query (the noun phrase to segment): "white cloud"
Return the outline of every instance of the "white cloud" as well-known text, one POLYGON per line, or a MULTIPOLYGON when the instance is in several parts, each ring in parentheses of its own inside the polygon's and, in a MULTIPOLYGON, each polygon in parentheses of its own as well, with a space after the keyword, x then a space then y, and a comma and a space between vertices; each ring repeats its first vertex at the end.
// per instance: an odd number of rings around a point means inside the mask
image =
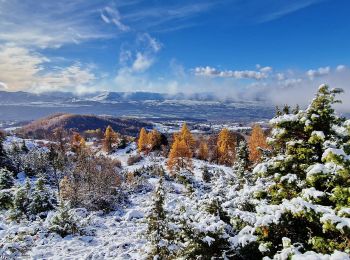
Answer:
POLYGON ((284 73, 277 73, 276 76, 277 80, 281 81, 285 79, 286 77, 284 73))
POLYGON ((330 67, 328 66, 326 67, 321 67, 315 70, 312 69, 307 71, 306 74, 310 79, 314 79, 312 78, 328 75, 330 72, 330 67))
POLYGON ((258 70, 264 73, 268 73, 272 72, 273 69, 271 68, 273 67, 267 66, 266 67, 262 67, 258 70))
POLYGON ((0 45, 0 80, 3 86, 7 86, 7 90, 13 91, 22 90, 27 90, 37 92, 60 90, 65 91, 75 91, 83 86, 88 87, 96 78, 95 76, 88 67, 84 67, 79 63, 74 64, 66 67, 56 67, 49 71, 45 67, 52 62, 49 59, 42 55, 26 48, 10 45, 0 45))
POLYGON ((142 72, 150 68, 153 63, 153 59, 142 53, 138 52, 136 55, 136 58, 132 65, 132 67, 133 71, 138 72, 142 72))
POLYGON ((346 68, 346 66, 344 65, 338 65, 336 68, 337 71, 340 72, 345 70, 346 68))
POLYGON ((148 48, 152 51, 156 53, 160 51, 163 45, 154 38, 149 35, 151 34, 145 33, 138 35, 138 39, 140 42, 144 42, 148 48))
POLYGON ((3 90, 7 90, 8 89, 7 84, 3 83, 5 82, 0 82, 0 91, 2 89, 3 90))
POLYGON ((247 79, 251 79, 260 80, 268 77, 267 73, 262 71, 242 70, 241 71, 237 70, 233 71, 234 70, 225 70, 221 71, 216 69, 209 66, 205 66, 207 67, 196 67, 194 70, 195 75, 200 76, 219 77, 226 78, 230 78, 243 79, 243 78, 247 79))
POLYGON ((114 23, 113 24, 121 31, 126 32, 130 30, 130 27, 122 23, 121 18, 120 11, 119 13, 118 9, 110 7, 105 7, 102 11, 101 13, 101 17, 104 22, 108 24, 114 23))

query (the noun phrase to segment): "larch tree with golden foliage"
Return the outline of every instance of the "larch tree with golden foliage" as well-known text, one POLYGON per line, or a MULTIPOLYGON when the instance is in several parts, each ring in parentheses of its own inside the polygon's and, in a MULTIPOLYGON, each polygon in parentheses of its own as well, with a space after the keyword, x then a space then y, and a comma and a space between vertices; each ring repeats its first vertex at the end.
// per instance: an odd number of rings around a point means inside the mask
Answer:
POLYGON ((218 160, 220 164, 223 164, 228 166, 232 166, 234 161, 235 156, 236 142, 235 138, 232 132, 230 132, 227 128, 225 128, 220 131, 217 142, 218 154, 218 160))
POLYGON ((168 167, 171 172, 178 172, 182 169, 188 169, 188 170, 192 169, 192 153, 189 147, 185 141, 186 140, 181 140, 178 135, 174 135, 174 141, 171 148, 168 159, 168 164, 167 162, 168 167))
POLYGON ((261 158, 262 155, 261 150, 257 149, 260 148, 265 149, 269 148, 268 143, 267 145, 266 137, 260 125, 256 124, 255 124, 252 129, 252 133, 248 141, 249 151, 250 155, 249 156, 250 161, 254 163, 259 162, 261 158))
POLYGON ((195 147, 195 143, 196 143, 194 138, 189 129, 186 123, 184 123, 179 133, 175 134, 179 140, 184 140, 186 144, 193 153, 195 147))
POLYGON ((118 137, 117 133, 113 130, 111 126, 108 126, 105 131, 103 142, 103 150, 109 153, 111 152, 113 147, 112 147, 115 142, 117 142, 118 137))
POLYGON ((72 151, 78 154, 82 152, 86 147, 86 143, 84 138, 78 133, 75 132, 73 135, 71 142, 71 147, 72 151))
POLYGON ((206 140, 201 140, 198 151, 198 158, 201 160, 208 160, 209 152, 208 146, 206 142, 204 141, 206 140))
POLYGON ((150 151, 160 148, 161 144, 161 134, 155 129, 152 130, 152 131, 148 133, 147 138, 148 143, 147 145, 150 151))
POLYGON ((138 151, 141 152, 147 151, 148 147, 148 135, 145 129, 146 128, 142 128, 140 131, 138 141, 138 151))

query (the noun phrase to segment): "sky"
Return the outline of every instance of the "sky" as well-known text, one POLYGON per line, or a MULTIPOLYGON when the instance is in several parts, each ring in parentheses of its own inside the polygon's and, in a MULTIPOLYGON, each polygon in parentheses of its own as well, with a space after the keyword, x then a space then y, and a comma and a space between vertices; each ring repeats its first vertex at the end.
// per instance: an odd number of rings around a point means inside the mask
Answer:
POLYGON ((344 99, 350 98, 350 21, 348 14, 350 10, 350 2, 346 0, 145 0, 58 0, 54 1, 38 0, 0 0, 0 90, 38 92, 55 91, 67 91, 79 94, 98 91, 143 91, 173 93, 187 93, 208 92, 217 94, 221 98, 253 99, 261 98, 277 103, 303 102, 311 97, 321 83, 345 89, 344 99))

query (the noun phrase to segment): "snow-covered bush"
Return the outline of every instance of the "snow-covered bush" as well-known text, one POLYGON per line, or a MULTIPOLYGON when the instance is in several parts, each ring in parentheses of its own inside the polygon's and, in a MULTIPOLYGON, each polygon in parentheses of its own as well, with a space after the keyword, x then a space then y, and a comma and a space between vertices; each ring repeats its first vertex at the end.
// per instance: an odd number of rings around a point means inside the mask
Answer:
POLYGON ((12 207, 13 197, 13 192, 9 189, 2 189, 4 190, 0 190, 0 210, 4 209, 8 209, 12 207))
POLYGON ((63 237, 68 236, 66 235, 82 234, 83 228, 77 215, 74 214, 70 208, 69 203, 61 202, 56 213, 55 214, 49 221, 49 230, 58 234, 63 237))
POLYGON ((35 183, 35 187, 31 194, 30 199, 30 203, 28 207, 30 215, 37 215, 44 216, 48 213, 47 212, 55 208, 56 203, 56 199, 53 193, 46 187, 43 179, 39 178, 35 183))
POLYGON ((153 196, 152 207, 147 217, 148 228, 147 233, 147 238, 149 242, 148 250, 148 254, 150 258, 157 259, 166 259, 172 254, 171 247, 173 242, 172 239, 173 239, 171 230, 169 229, 169 225, 167 217, 167 213, 164 208, 165 198, 164 179, 160 178, 156 188, 153 196))
POLYGON ((4 168, 0 168, 0 190, 2 189, 6 189, 11 188, 14 184, 14 182, 13 173, 8 170, 4 168))
POLYGON ((120 180, 119 169, 113 160, 102 156, 97 157, 88 153, 81 153, 75 160, 75 161, 66 177, 60 182, 60 196, 62 200, 69 201, 73 207, 82 207, 91 210, 98 210, 111 211, 118 203, 123 195, 119 193, 120 180))

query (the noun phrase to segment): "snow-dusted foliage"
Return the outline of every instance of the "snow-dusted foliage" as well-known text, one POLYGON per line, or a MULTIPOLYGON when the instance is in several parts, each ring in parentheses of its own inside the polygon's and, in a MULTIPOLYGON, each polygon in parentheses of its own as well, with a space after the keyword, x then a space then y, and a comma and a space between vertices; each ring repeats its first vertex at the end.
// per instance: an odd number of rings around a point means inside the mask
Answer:
POLYGON ((273 155, 254 168, 253 173, 256 180, 252 187, 245 187, 239 192, 238 197, 243 198, 247 197, 251 207, 241 212, 235 203, 230 202, 233 207, 228 209, 229 214, 233 220, 239 223, 242 228, 235 239, 242 250, 249 245, 254 245, 265 256, 280 259, 286 259, 294 255, 292 259, 299 259, 306 255, 320 259, 317 254, 329 254, 333 256, 323 257, 330 260, 334 255, 347 255, 336 252, 340 251, 350 253, 350 215, 346 214, 350 204, 350 170, 349 149, 350 129, 344 121, 336 116, 332 107, 334 103, 339 102, 335 98, 336 94, 341 93, 339 89, 331 90, 326 85, 322 85, 310 106, 304 111, 299 110, 297 114, 287 114, 278 116, 270 121, 273 128, 272 135, 269 139, 270 144, 273 149, 273 155), (251 236, 248 240, 241 238, 247 234, 251 236))

